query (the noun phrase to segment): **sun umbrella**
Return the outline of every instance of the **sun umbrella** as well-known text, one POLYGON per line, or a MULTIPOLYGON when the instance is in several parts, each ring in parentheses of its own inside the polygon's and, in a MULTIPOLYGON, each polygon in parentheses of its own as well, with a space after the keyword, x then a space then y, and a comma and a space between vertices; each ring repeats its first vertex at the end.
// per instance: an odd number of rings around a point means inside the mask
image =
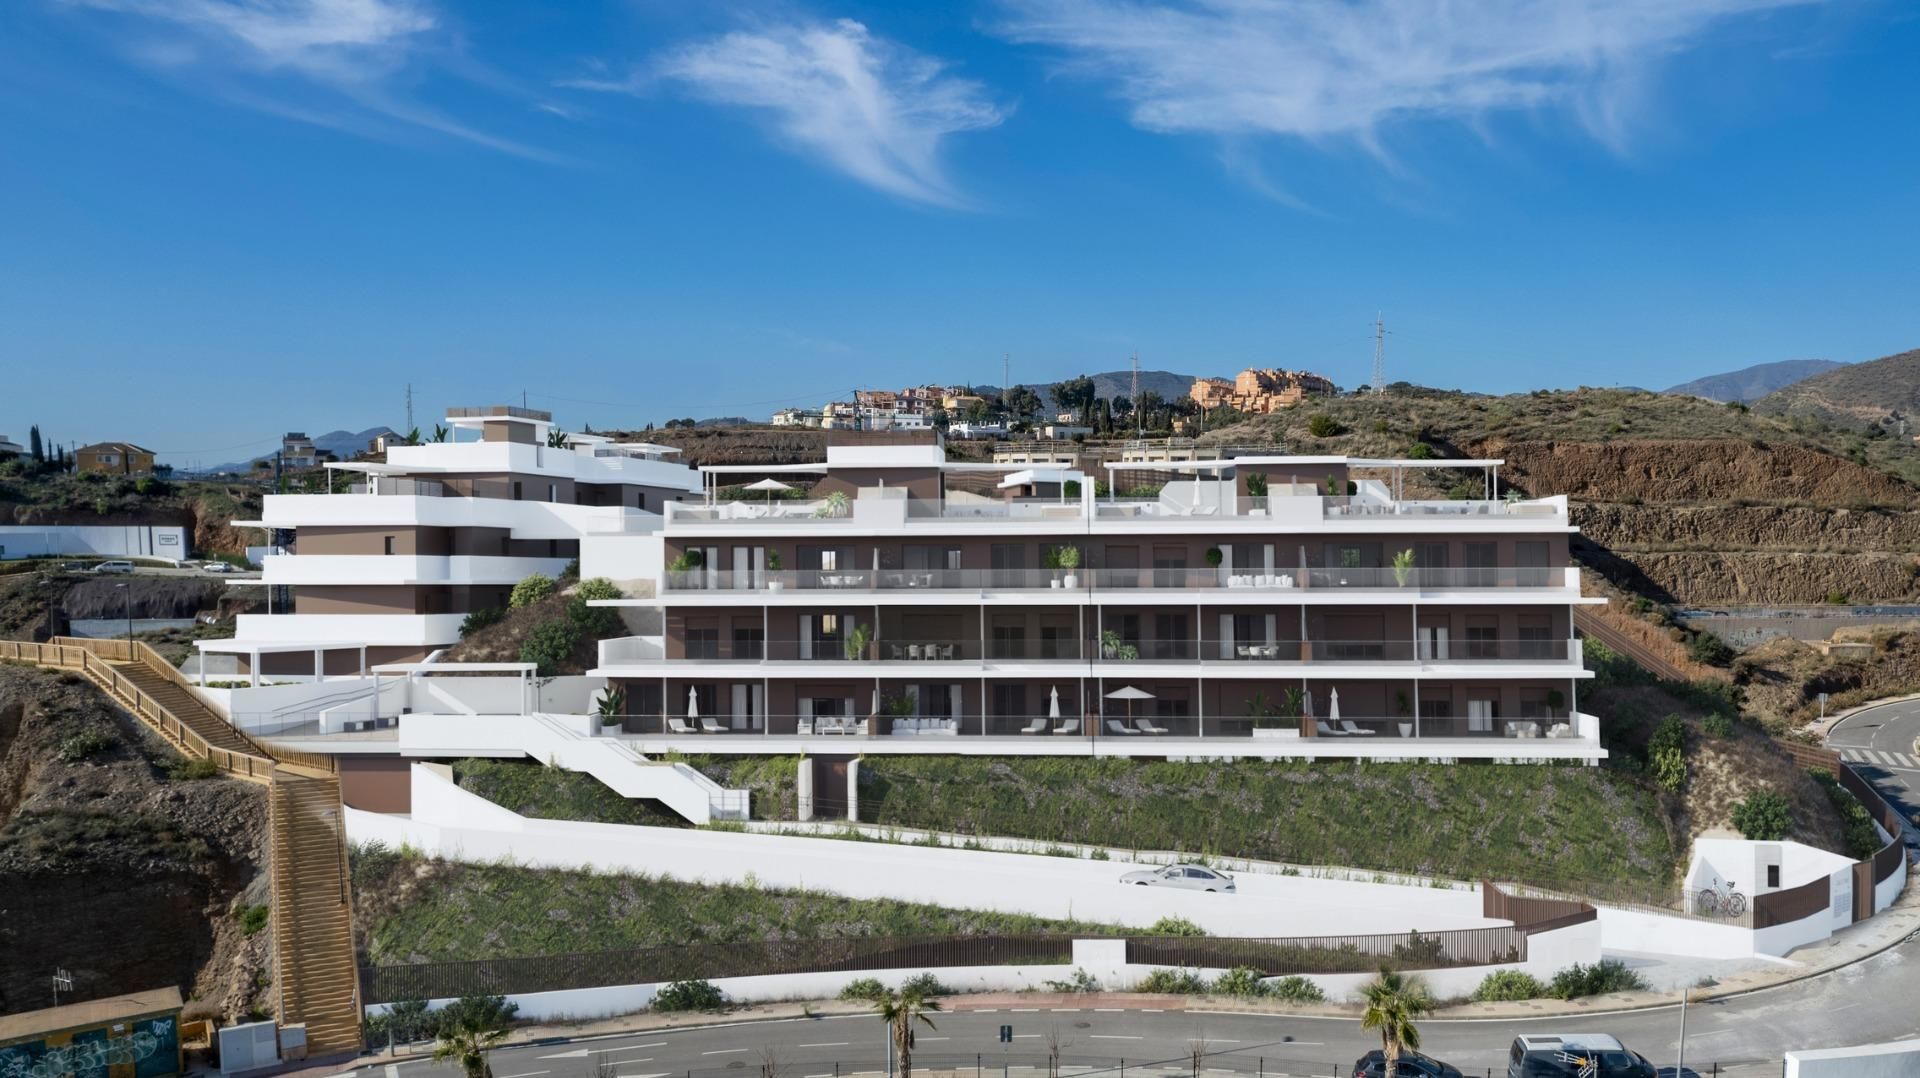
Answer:
POLYGON ((1340 718, 1337 687, 1329 689, 1329 711, 1328 718, 1330 722, 1337 723, 1340 718))
POLYGON ((749 485, 744 489, 751 490, 758 490, 766 492, 768 508, 770 508, 772 492, 776 490, 784 491, 794 489, 789 485, 771 478, 767 478, 749 485))
POLYGON ((1152 694, 1130 685, 1128 685, 1106 694, 1108 699, 1119 699, 1127 701, 1128 711, 1128 717, 1131 721, 1133 713, 1133 702, 1137 700, 1150 700, 1155 698, 1152 694))
POLYGON ((1057 686, 1053 686, 1050 693, 1049 718, 1058 720, 1061 717, 1059 697, 1057 686))
POLYGON ((687 717, 692 718, 698 718, 697 690, 690 685, 689 690, 687 706, 687 717))

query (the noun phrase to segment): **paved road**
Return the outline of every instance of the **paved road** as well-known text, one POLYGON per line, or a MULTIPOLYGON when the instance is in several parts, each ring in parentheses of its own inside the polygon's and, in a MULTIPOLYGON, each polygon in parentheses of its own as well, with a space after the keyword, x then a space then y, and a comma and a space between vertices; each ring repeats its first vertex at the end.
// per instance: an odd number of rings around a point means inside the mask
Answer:
POLYGON ((1920 700, 1889 703, 1865 709, 1839 721, 1828 732, 1827 743, 1874 783, 1876 788, 1911 821, 1920 809, 1920 754, 1915 751, 1915 740, 1920 737, 1920 700))
MULTIPOLYGON (((935 1015, 937 1029, 920 1031, 915 1070, 971 1072, 978 1053, 985 1078, 1004 1060, 1011 1071, 1044 1063, 1050 1033, 1057 1033, 1068 1070, 1118 1074, 1122 1060, 1129 1071, 1187 1070, 1189 1045, 1203 1041, 1209 1053, 1202 1071, 1290 1076, 1350 1074, 1352 1060, 1378 1043, 1352 1020, 1284 1018, 1215 1013, 1035 1009, 935 1015), (1000 1025, 1012 1025, 1015 1037, 1010 1047, 997 1041, 1000 1025)), ((1788 1049, 1841 1046, 1920 1037, 1920 937, 1880 955, 1823 976, 1735 999, 1691 1007, 1688 1014, 1688 1069, 1743 1076, 1778 1075, 1782 1054, 1788 1049)), ((717 1078, 758 1076, 770 1050, 783 1078, 815 1078, 879 1070, 884 1065, 884 1030, 876 1018, 859 1016, 746 1023, 724 1027, 639 1033, 575 1044, 534 1045, 496 1051, 492 1062, 496 1078, 717 1078)), ((1624 1015, 1575 1018, 1427 1022, 1421 1028, 1426 1050, 1474 1075, 1503 1073, 1505 1050, 1517 1032, 1610 1032, 1666 1068, 1674 1064, 1680 1012, 1670 1007, 1624 1015)), ((426 1061, 360 1069, 356 1078, 436 1078, 453 1070, 426 1061)))

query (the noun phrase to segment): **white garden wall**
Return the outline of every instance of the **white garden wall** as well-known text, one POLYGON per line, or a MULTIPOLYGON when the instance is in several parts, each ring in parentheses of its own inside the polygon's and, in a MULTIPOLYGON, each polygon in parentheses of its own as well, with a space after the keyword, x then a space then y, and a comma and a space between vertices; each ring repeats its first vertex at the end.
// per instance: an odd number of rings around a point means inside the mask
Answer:
POLYGON ((1790 1051, 1786 1053, 1783 1078, 1907 1078, 1920 1073, 1920 1038, 1882 1044, 1833 1049, 1790 1051))

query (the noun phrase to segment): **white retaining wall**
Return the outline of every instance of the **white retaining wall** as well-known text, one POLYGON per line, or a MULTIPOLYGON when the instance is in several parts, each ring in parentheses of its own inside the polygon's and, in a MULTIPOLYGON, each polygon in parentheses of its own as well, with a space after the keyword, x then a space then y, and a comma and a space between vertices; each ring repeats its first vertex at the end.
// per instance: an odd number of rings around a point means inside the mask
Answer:
POLYGON ((1835 1049, 1792 1051, 1786 1052, 1783 1078, 1909 1078, 1920 1073, 1920 1038, 1882 1044, 1835 1049))
POLYGON ((157 558, 178 561, 192 557, 189 530, 183 526, 117 525, 66 526, 61 525, 0 525, 0 559, 15 559, 39 556, 83 555, 157 558))

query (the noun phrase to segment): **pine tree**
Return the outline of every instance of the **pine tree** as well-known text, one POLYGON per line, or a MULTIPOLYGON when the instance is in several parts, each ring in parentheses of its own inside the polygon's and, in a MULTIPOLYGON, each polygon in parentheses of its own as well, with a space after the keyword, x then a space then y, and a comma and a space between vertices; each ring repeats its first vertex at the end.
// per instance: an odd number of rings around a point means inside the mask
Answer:
POLYGON ((44 447, 41 434, 38 425, 30 427, 30 456, 36 464, 45 461, 44 447))

